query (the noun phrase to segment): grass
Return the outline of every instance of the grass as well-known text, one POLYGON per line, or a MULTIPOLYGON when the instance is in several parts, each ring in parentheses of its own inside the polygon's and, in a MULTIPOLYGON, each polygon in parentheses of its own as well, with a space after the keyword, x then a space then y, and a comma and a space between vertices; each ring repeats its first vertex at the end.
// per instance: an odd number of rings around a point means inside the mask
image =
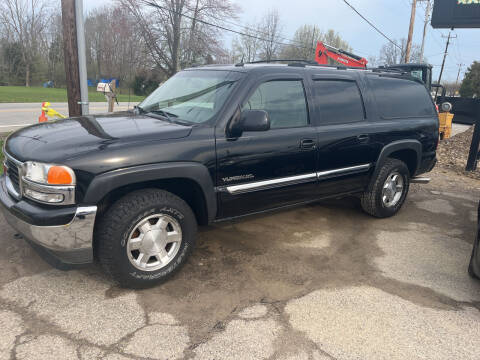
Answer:
MULTIPOLYGON (((56 88, 30 87, 18 86, 0 86, 0 103, 28 103, 48 101, 51 102, 67 102, 67 94, 66 89, 56 88)), ((106 100, 103 94, 89 88, 89 102, 105 102, 106 100)), ((129 94, 118 94, 118 102, 129 102, 129 94)), ((143 100, 144 96, 137 96, 132 94, 130 97, 130 102, 137 103, 143 100)))

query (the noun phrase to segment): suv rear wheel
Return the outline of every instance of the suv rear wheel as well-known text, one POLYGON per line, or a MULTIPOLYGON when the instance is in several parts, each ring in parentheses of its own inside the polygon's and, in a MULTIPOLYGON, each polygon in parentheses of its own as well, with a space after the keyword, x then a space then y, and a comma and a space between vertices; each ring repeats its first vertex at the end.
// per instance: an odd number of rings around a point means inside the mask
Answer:
POLYGON ((364 211, 373 216, 381 218, 389 217, 395 215, 400 209, 403 204, 408 193, 410 176, 408 168, 405 163, 399 160, 388 158, 382 166, 373 185, 369 191, 364 192, 361 198, 362 207, 364 211))
POLYGON ((133 192, 118 200, 107 212, 100 222, 96 234, 96 251, 98 259, 105 269, 121 286, 133 288, 143 288, 152 286, 167 279, 183 265, 194 246, 197 226, 195 217, 189 206, 180 198, 166 191, 154 189, 147 189, 133 192))

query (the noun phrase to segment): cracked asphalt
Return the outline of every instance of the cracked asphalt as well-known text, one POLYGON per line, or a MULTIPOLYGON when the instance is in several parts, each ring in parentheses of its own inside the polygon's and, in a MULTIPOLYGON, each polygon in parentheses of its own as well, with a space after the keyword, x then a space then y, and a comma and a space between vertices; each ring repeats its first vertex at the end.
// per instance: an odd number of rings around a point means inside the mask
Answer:
POLYGON ((0 215, 0 329, 0 359, 278 359, 282 360, 333 359, 480 359, 480 283, 467 276, 467 266, 476 229, 475 219, 480 190, 478 182, 435 172, 432 184, 412 187, 407 203, 396 217, 380 220, 362 214, 357 199, 331 200, 281 212, 248 218, 201 229, 197 248, 185 267, 167 283, 148 290, 135 291, 118 288, 94 265, 79 270, 62 271, 50 268, 23 239, 18 239, 0 215))

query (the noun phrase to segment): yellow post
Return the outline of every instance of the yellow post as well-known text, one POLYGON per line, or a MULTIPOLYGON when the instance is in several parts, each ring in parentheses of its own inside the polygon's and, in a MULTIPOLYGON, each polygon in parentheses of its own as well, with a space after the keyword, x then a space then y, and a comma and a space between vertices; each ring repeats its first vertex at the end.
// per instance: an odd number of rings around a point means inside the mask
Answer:
POLYGON ((450 138, 451 134, 452 126, 452 121, 454 116, 455 115, 449 112, 440 112, 438 116, 439 118, 439 128, 440 138, 442 139, 446 139, 450 138))

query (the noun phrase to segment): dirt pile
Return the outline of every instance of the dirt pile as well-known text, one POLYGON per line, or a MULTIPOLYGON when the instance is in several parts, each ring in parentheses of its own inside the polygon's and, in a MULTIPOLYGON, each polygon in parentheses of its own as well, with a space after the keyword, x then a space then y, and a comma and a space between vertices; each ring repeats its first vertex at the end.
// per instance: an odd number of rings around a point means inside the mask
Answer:
POLYGON ((456 173, 477 179, 480 179, 480 168, 472 172, 465 171, 468 156, 473 132, 473 127, 472 127, 466 131, 453 136, 449 139, 441 140, 437 150, 438 167, 456 172, 456 173))

